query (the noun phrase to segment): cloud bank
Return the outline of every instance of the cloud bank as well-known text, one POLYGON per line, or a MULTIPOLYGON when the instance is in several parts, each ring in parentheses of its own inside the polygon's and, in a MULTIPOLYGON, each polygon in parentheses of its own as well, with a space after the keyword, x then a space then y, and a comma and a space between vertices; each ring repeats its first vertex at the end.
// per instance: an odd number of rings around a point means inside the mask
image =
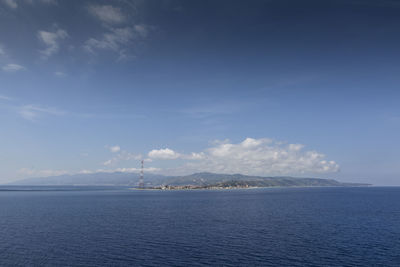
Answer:
POLYGON ((182 156, 178 153, 168 148, 164 148, 166 149, 161 149, 155 150, 157 149, 151 150, 148 154, 149 158, 156 159, 176 159, 181 157, 182 156))
POLYGON ((148 157, 155 159, 185 159, 190 161, 182 166, 170 171, 175 173, 184 174, 203 171, 219 173, 240 173, 250 175, 298 175, 313 174, 330 173, 339 171, 339 165, 334 161, 325 159, 325 155, 313 150, 304 150, 304 145, 298 144, 289 144, 265 138, 259 139, 247 138, 243 141, 236 144, 224 141, 219 141, 213 146, 200 153, 192 153, 188 155, 179 153, 167 148, 168 149, 153 150, 149 152, 148 157))
MULTIPOLYGON (((114 156, 101 164, 106 167, 95 170, 84 170, 74 173, 119 172, 140 172, 140 167, 135 168, 117 165, 135 165, 139 166, 139 161, 143 159, 148 163, 154 164, 158 160, 167 160, 171 161, 178 160, 184 164, 174 168, 169 168, 165 169, 146 165, 145 172, 167 175, 184 175, 199 172, 209 172, 231 174, 238 173, 248 175, 267 176, 288 175, 292 176, 313 175, 327 173, 333 173, 339 171, 339 165, 334 161, 325 159, 325 155, 316 151, 310 150, 304 150, 305 146, 301 144, 292 144, 265 138, 256 139, 252 138, 247 138, 239 143, 232 143, 228 141, 216 141, 214 145, 200 152, 193 152, 188 154, 180 153, 169 148, 154 149, 147 153, 148 158, 122 150, 119 146, 105 146, 114 156)), ((19 173, 31 176, 47 176, 65 174, 75 174, 61 170, 39 170, 21 169, 19 173)))

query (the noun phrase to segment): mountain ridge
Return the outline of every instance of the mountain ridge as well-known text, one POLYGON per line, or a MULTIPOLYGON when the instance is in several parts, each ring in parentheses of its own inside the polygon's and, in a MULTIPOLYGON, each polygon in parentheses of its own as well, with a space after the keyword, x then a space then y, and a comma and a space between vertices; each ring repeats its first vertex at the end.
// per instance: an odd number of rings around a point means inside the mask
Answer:
MULTIPOLYGON (((366 186, 370 184, 356 183, 344 183, 331 179, 304 177, 278 176, 256 176, 240 174, 222 174, 207 172, 200 172, 188 175, 180 176, 167 176, 149 173, 145 175, 145 186, 150 187, 163 186, 167 185, 174 186, 209 186, 236 184, 247 185, 253 187, 269 187, 284 186, 288 187, 295 186, 366 186)), ((50 185, 69 186, 67 185, 82 186, 126 186, 135 187, 139 182, 139 173, 131 173, 115 172, 111 173, 103 172, 87 174, 60 175, 56 176, 29 178, 16 181, 7 185, 50 185)))

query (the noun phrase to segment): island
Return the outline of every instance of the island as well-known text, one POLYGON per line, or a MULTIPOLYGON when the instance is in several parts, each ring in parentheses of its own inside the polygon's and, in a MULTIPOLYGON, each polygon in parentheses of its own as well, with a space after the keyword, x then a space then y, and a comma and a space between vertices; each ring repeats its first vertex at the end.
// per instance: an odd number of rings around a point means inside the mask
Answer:
POLYGON ((190 189, 226 189, 249 188, 272 187, 309 187, 334 186, 338 187, 349 186, 369 186, 369 184, 361 183, 344 183, 331 179, 279 176, 264 177, 239 174, 221 174, 206 172, 195 173, 190 175, 178 176, 167 176, 149 173, 145 173, 144 178, 144 187, 138 187, 140 178, 139 173, 128 173, 118 172, 110 173, 100 172, 98 173, 52 176, 50 177, 42 177, 25 179, 8 184, 11 185, 25 185, 48 186, 104 186, 109 187, 113 186, 122 187, 126 187, 134 189, 150 189, 167 190, 190 189))
POLYGON ((339 182, 333 179, 311 178, 299 178, 286 176, 272 177, 250 176, 239 174, 221 174, 209 173, 203 172, 205 173, 198 173, 186 176, 171 177, 165 180, 162 185, 144 187, 134 189, 145 189, 168 190, 182 190, 205 189, 245 189, 252 188, 275 187, 314 187, 333 186, 338 187, 361 186, 370 186, 370 184, 362 183, 345 183, 339 182))

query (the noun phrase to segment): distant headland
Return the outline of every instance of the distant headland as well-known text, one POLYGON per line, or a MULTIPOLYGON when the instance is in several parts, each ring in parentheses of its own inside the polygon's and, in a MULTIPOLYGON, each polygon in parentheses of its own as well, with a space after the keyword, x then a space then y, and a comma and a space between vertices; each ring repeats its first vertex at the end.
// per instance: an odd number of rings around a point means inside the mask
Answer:
POLYGON ((191 175, 175 177, 168 179, 163 185, 151 187, 143 188, 144 189, 176 190, 207 189, 241 189, 250 188, 273 187, 307 187, 338 186, 369 186, 369 184, 355 183, 342 183, 332 179, 310 178, 298 178, 286 176, 272 177, 250 176, 239 174, 219 174, 202 172, 204 173, 196 173, 191 175))
MULTIPOLYGON (((147 173, 144 178, 144 186, 142 189, 162 189, 166 190, 187 189, 224 189, 247 188, 270 187, 299 187, 344 186, 368 186, 371 184, 357 183, 345 183, 339 182, 333 179, 311 178, 283 176, 264 177, 262 176, 252 176, 240 174, 220 174, 204 172, 181 176, 166 176, 147 173)), ((139 173, 128 173, 116 172, 114 173, 96 173, 86 174, 64 175, 47 177, 31 178, 18 181, 11 183, 13 185, 38 185, 42 186, 46 185, 71 186, 123 186, 140 189, 138 186, 140 177, 139 173)))

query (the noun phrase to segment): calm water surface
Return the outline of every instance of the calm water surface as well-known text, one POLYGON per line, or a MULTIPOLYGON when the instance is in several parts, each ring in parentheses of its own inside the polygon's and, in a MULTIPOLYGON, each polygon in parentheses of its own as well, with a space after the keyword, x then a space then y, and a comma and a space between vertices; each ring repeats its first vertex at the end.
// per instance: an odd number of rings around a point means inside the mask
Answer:
POLYGON ((18 191, 18 187, 0 187, 0 265, 27 266, 159 266, 197 266, 206 265, 229 266, 259 266, 274 265, 297 266, 400 266, 400 187, 342 188, 276 188, 247 190, 203 191, 135 191, 124 189, 103 190, 99 188, 81 188, 77 191, 72 188, 38 188, 34 191, 18 191), (17 191, 3 191, 10 188, 17 191))

